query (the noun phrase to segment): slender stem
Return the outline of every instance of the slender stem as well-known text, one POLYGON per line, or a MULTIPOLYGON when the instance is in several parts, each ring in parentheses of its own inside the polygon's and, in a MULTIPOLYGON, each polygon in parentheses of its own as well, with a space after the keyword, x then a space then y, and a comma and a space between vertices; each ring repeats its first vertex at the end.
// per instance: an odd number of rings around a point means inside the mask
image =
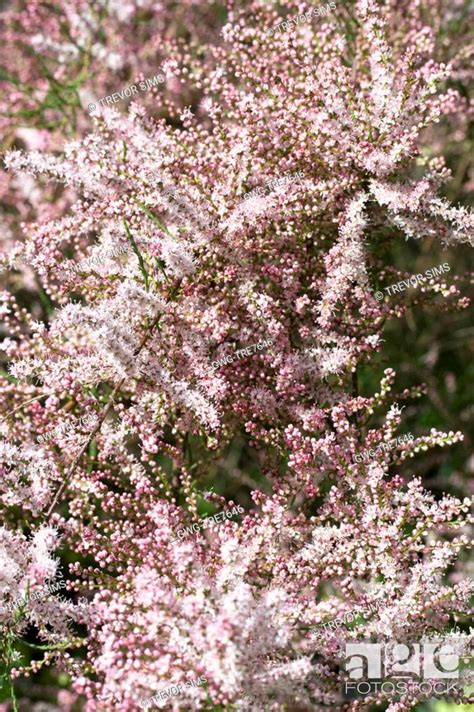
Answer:
POLYGON ((50 517, 78 464, 84 453, 88 448, 90 443, 96 434, 100 429, 105 418, 112 407, 116 395, 126 378, 123 378, 115 387, 111 394, 109 402, 105 405, 100 414, 97 425, 93 428, 79 452, 71 464, 60 487, 56 493, 50 506, 46 513, 46 520, 50 517))
POLYGON ((13 707, 13 712, 18 712, 17 700, 14 685, 13 680, 10 676, 9 682, 11 698, 12 703, 13 707))
POLYGON ((123 222, 126 233, 132 245, 132 247, 138 259, 140 269, 143 275, 145 287, 146 291, 149 291, 149 285, 148 274, 146 270, 144 261, 141 253, 136 243, 130 230, 127 222, 124 217, 123 222))
MULTIPOLYGON (((26 405, 43 397, 52 396, 57 395, 53 392, 47 392, 49 393, 44 393, 34 397, 28 400, 23 402, 18 406, 14 409, 8 412, 0 421, 1 423, 8 419, 11 415, 22 408, 26 405)), ((84 388, 95 384, 91 383, 89 384, 84 384, 84 388)))
POLYGON ((54 394, 45 393, 47 394, 42 394, 38 396, 36 396, 22 403, 14 409, 13 410, 8 412, 0 421, 0 423, 3 422, 8 419, 10 415, 14 414, 14 413, 22 408, 27 404, 40 399, 40 398, 45 397, 49 395, 53 395, 54 394))
POLYGON ((10 632, 7 637, 6 646, 6 650, 7 660, 6 660, 8 676, 8 682, 10 690, 11 699, 13 710, 13 712, 18 712, 17 700, 14 685, 14 681, 11 675, 11 670, 13 658, 13 653, 14 651, 12 643, 14 639, 13 635, 10 632))

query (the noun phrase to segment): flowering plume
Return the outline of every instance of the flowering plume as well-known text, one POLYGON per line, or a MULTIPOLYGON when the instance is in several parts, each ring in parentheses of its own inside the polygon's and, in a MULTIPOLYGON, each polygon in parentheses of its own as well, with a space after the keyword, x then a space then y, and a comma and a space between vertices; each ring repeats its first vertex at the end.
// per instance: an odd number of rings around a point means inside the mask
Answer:
MULTIPOLYGON (((369 710, 376 701, 393 712, 407 711, 430 696, 419 687, 403 697, 385 689, 354 700, 343 697, 345 645, 365 641, 421 646, 441 637, 466 657, 472 580, 465 552, 469 546, 469 497, 454 494, 464 482, 457 469, 446 481, 442 448, 463 445, 464 405, 457 425, 439 426, 447 409, 432 385, 408 377, 411 353, 392 369, 393 325, 419 339, 415 318, 450 311, 456 320, 469 304, 462 275, 450 266, 473 241, 473 215, 459 200, 472 182, 467 163, 458 161, 459 146, 467 147, 469 39, 461 1, 448 11, 439 0, 329 3, 325 9, 288 0, 280 15, 269 3, 121 2, 15 3, 4 11, 0 55, 5 172, 0 176, 2 243, 0 419, 0 553, 5 563, 0 574, 1 692, 17 710, 17 680, 50 665, 59 689, 67 671, 71 687, 46 704, 97 712, 155 707, 176 710, 369 710), (443 250, 448 278, 431 269, 415 276, 413 263, 443 250), (64 567, 68 599, 58 598, 53 581, 64 567), (429 397, 443 417, 422 411, 429 397), (237 517, 225 516, 238 501, 237 517), (163 81, 146 83, 160 71, 163 81)), ((462 664, 454 699, 465 703, 470 676, 462 664)))

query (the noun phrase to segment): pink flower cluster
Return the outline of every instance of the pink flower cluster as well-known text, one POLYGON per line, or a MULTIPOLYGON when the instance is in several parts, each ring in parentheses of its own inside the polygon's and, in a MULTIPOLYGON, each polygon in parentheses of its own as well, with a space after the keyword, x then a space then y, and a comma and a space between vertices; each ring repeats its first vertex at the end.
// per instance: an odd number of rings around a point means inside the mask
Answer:
MULTIPOLYGON (((461 1, 449 9, 439 0, 332 3, 327 21, 297 23, 291 33, 267 31, 285 22, 271 3, 138 1, 99 3, 13 0, 3 12, 0 83, 6 167, 0 178, 3 264, 21 257, 29 268, 1 273, 0 507, 5 525, 0 530, 0 653, 13 711, 26 688, 16 682, 50 665, 55 676, 67 671, 71 688, 57 694, 58 710, 136 712, 149 700, 163 710, 369 710, 375 702, 391 712, 410 710, 427 698, 419 689, 400 696, 383 690, 357 701, 343 698, 345 644, 352 641, 415 642, 443 635, 465 647, 473 584, 466 561, 470 530, 469 498, 431 491, 418 472, 417 455, 463 441, 462 431, 430 429, 415 415, 425 393, 424 385, 396 390, 397 372, 386 363, 385 324, 412 314, 413 306, 427 313, 464 310, 469 304, 460 275, 442 288, 430 278, 416 294, 401 292, 397 299, 377 300, 382 285, 406 278, 413 265, 395 268, 389 247, 428 245, 442 264, 474 242, 474 215, 462 205, 451 204, 441 192, 453 176, 443 156, 448 129, 467 142, 465 117, 473 111, 464 91, 471 49, 461 1), (223 518, 218 527, 198 527, 209 506, 241 514, 240 521, 223 518), (58 600, 48 586, 63 566, 69 600, 58 600), (160 66, 165 81, 127 97, 125 89, 155 75, 160 66), (86 107, 122 91, 124 99, 89 115, 86 107), (42 642, 41 654, 28 659, 20 652, 32 642, 32 629, 42 642), (127 252, 128 258, 89 270, 81 268, 127 252), (12 606, 40 586, 52 594, 12 606), (375 394, 367 385, 366 373, 381 383, 375 394), (193 526, 193 537, 174 537, 193 526), (414 436, 398 437, 409 426, 414 436)), ((287 18, 313 12, 310 4, 287 0, 287 18)), ((464 666, 459 676, 465 690, 472 676, 464 666)), ((460 690, 455 701, 468 702, 467 692, 460 690)))

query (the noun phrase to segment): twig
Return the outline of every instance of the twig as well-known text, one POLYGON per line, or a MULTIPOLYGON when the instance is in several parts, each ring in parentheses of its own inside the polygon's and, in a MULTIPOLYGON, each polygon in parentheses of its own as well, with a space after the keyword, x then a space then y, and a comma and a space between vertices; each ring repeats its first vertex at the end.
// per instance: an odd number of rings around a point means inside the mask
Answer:
MULTIPOLYGON (((0 424, 6 420, 14 413, 22 408, 26 405, 34 401, 44 397, 51 396, 57 396, 57 393, 53 392, 47 392, 49 393, 44 393, 34 397, 22 403, 14 409, 10 411, 0 420, 0 424)), ((94 384, 92 382, 89 384, 83 384, 84 388, 94 384)))
POLYGON ((4 416, 0 421, 0 423, 1 423, 8 419, 10 415, 11 415, 22 408, 29 403, 30 403, 43 397, 45 397, 51 395, 55 395, 52 393, 45 393, 25 401, 4 416))

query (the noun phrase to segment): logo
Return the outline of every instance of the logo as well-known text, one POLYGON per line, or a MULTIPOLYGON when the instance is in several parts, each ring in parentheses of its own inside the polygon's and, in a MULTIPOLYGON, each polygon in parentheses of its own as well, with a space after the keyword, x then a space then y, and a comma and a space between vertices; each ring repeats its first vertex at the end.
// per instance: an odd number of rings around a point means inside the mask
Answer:
POLYGON ((449 690, 458 690, 455 680, 459 680, 459 651, 454 644, 442 639, 421 643, 345 643, 345 670, 349 679, 344 682, 344 694, 351 698, 360 695, 374 694, 381 691, 390 694, 405 694, 411 690, 429 694, 447 694, 449 690))

